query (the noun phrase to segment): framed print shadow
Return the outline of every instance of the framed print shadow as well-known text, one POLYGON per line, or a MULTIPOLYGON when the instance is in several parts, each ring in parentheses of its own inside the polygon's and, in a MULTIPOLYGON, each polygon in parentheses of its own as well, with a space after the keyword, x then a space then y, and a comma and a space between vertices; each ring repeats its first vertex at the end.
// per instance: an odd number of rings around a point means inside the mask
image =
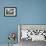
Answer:
POLYGON ((4 16, 9 17, 15 17, 17 14, 17 8, 15 7, 4 7, 4 16))

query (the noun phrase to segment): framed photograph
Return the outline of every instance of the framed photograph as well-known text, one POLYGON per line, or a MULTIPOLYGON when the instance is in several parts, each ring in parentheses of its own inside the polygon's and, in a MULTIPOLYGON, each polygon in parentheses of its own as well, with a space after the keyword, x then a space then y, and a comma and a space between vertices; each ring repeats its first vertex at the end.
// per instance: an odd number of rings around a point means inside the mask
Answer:
POLYGON ((17 11, 16 7, 5 7, 4 10, 4 16, 10 17, 8 16, 12 17, 13 15, 13 17, 17 15, 17 11))
MULTIPOLYGON (((24 40, 28 41, 26 40, 30 41, 28 40, 35 41, 46 41, 46 24, 19 24, 18 27, 18 42, 25 43, 24 42, 24 40), (22 41, 23 41, 23 42, 22 42, 22 41)), ((23 43, 23 45, 24 45, 24 44, 23 43)))

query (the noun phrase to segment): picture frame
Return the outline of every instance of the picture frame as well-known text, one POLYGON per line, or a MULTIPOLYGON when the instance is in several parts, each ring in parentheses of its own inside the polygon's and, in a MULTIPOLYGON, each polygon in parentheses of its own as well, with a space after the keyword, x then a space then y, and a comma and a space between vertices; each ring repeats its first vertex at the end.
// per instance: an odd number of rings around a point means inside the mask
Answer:
POLYGON ((22 40, 31 40, 31 41, 46 41, 46 24, 18 24, 18 41, 20 43, 22 40), (26 33, 25 35, 23 31, 23 34, 22 34, 23 29, 24 31, 27 31, 28 30, 28 32, 26 33), (28 36, 27 38, 23 37, 23 36, 28 36), (29 34, 27 35, 27 33, 29 34), (34 32, 32 33, 32 32, 34 32), (36 35, 34 36, 34 35, 36 35), (36 32, 35 31, 36 31, 36 32), (24 35, 23 34, 24 34, 24 35), (23 35, 23 36, 22 35, 23 35), (39 36, 38 36, 39 35, 39 36), (33 37, 32 36, 33 36, 33 37), (32 38, 31 38, 32 37, 32 38))
POLYGON ((15 7, 4 7, 4 16, 9 17, 15 17, 17 14, 17 8, 15 7))

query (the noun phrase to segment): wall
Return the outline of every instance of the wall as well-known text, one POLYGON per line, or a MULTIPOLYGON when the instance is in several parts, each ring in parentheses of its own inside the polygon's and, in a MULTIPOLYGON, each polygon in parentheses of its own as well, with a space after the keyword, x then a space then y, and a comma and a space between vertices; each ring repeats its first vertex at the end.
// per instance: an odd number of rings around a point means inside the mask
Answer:
POLYGON ((21 24, 46 24, 46 0, 24 0, 26 1, 23 0, 23 4, 21 5, 24 6, 20 9, 22 10, 21 13, 22 11, 21 15, 22 13, 21 18, 21 24))
MULTIPOLYGON (((46 24, 46 0, 0 0, 0 44, 7 44, 8 42, 7 35, 8 37, 9 32, 18 32, 17 28, 17 24, 46 24), (17 16, 15 17, 4 17, 4 7, 8 7, 9 6, 13 6, 17 7, 17 16)), ((16 42, 17 42, 17 41, 16 40, 16 42)))

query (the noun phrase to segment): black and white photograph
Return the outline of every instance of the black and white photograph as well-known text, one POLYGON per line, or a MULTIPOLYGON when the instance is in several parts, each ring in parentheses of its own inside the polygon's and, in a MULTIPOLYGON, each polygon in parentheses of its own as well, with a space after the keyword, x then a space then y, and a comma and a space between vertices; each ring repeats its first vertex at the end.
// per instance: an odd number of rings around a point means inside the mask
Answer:
POLYGON ((36 46, 39 42, 39 44, 45 42, 46 42, 46 25, 37 25, 31 24, 33 25, 29 24, 21 24, 19 25, 18 26, 18 33, 19 35, 18 36, 20 44, 20 46, 31 46, 33 43, 33 46, 35 42, 36 46))
POLYGON ((13 16, 16 16, 16 7, 5 7, 4 10, 4 16, 11 16, 9 17, 13 16))

